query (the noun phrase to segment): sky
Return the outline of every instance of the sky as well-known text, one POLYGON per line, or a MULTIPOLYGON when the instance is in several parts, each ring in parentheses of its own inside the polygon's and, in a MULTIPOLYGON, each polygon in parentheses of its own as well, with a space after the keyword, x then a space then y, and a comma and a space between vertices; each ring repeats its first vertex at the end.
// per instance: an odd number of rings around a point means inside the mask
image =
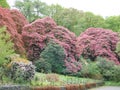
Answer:
MULTIPOLYGON (((120 0, 40 0, 43 2, 47 3, 49 5, 54 4, 58 4, 64 7, 69 8, 71 7, 76 9, 86 11, 84 12, 89 11, 97 15, 100 15, 104 17, 118 15, 120 15, 120 0)), ((10 6, 13 6, 15 1, 16 0, 7 0, 10 6)))

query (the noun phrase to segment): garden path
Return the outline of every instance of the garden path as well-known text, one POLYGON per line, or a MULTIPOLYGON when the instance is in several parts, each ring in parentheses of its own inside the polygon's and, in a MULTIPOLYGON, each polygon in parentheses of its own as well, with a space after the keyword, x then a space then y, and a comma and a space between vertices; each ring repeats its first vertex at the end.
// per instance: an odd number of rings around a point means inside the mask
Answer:
POLYGON ((104 86, 100 87, 91 89, 88 90, 120 90, 120 86, 104 86))

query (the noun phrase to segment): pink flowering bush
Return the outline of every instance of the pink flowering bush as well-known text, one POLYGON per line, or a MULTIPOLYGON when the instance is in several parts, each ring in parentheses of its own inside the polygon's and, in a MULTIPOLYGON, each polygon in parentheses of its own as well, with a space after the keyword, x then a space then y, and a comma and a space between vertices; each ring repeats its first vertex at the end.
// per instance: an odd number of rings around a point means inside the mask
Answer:
POLYGON ((76 72, 80 70, 81 66, 81 65, 78 61, 78 56, 79 58, 78 51, 79 49, 77 48, 76 43, 77 40, 75 34, 71 32, 67 29, 63 27, 59 26, 57 26, 55 22, 51 18, 47 17, 46 18, 35 20, 37 21, 33 22, 30 24, 25 25, 25 27, 23 29, 22 34, 25 48, 27 52, 27 57, 28 55, 29 60, 34 61, 39 59, 40 57, 41 52, 43 52, 48 43, 52 40, 53 41, 58 44, 62 47, 64 48, 65 57, 64 62, 65 67, 66 65, 66 72, 76 72))
POLYGON ((117 33, 110 30, 108 30, 100 28, 88 28, 87 30, 80 35, 77 39, 78 39, 77 41, 77 45, 81 47, 78 48, 81 50, 82 54, 85 58, 90 58, 91 60, 95 60, 97 56, 99 56, 107 58, 110 60, 114 61, 117 64, 119 64, 120 62, 117 57, 117 54, 115 53, 116 45, 119 40, 118 34, 117 33))

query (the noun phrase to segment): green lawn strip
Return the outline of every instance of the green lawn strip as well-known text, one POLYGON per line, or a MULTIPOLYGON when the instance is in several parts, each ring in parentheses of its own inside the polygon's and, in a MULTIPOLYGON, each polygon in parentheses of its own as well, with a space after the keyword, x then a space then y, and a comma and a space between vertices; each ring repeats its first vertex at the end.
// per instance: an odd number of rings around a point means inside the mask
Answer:
POLYGON ((46 76, 47 74, 40 73, 36 73, 34 80, 31 81, 31 85, 34 86, 52 86, 50 85, 55 86, 63 86, 69 84, 79 84, 92 83, 101 81, 99 80, 95 80, 87 78, 82 78, 70 76, 68 76, 56 74, 54 77, 54 73, 52 77, 51 75, 51 79, 54 79, 56 75, 57 75, 57 78, 59 79, 55 80, 47 80, 46 76))
POLYGON ((107 81, 105 81, 105 86, 120 86, 120 82, 107 81))

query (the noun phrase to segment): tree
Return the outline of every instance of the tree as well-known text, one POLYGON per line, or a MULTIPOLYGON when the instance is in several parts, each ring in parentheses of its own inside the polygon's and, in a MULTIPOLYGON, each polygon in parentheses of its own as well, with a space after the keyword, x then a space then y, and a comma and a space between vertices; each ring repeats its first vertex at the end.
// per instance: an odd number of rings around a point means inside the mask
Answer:
POLYGON ((6 0, 0 0, 0 6, 4 8, 10 8, 10 7, 6 0))
POLYGON ((57 4, 56 5, 52 4, 53 5, 50 5, 48 9, 48 13, 46 15, 51 17, 55 20, 57 24, 59 24, 60 18, 60 16, 62 12, 64 9, 63 7, 57 4))
POLYGON ((29 21, 32 21, 32 16, 34 8, 33 7, 32 0, 27 0, 19 1, 21 0, 16 0, 15 3, 15 7, 17 7, 25 16, 29 21))
POLYGON ((14 46, 16 53, 18 53, 22 55, 23 57, 25 54, 25 52, 22 39, 21 35, 23 26, 26 24, 28 24, 28 23, 24 16, 17 10, 12 10, 4 8, 1 8, 0 6, 0 27, 6 26, 7 27, 6 30, 10 33, 10 37, 11 37, 14 44, 14 46))
POLYGON ((4 27, 2 28, 0 28, 0 66, 1 66, 5 63, 6 63, 5 57, 9 55, 14 53, 13 44, 11 41, 10 36, 6 31, 6 28, 4 27))
POLYGON ((111 29, 116 32, 120 32, 120 16, 109 16, 111 17, 107 17, 105 20, 106 24, 106 28, 111 29))
POLYGON ((89 12, 84 12, 82 16, 79 18, 79 23, 78 21, 79 25, 78 23, 80 31, 82 32, 91 27, 102 28, 106 27, 105 26, 105 22, 103 18, 104 17, 102 17, 98 15, 94 15, 93 13, 89 12))
POLYGON ((78 18, 80 18, 80 16, 81 12, 73 8, 68 8, 70 9, 65 8, 61 8, 61 10, 59 5, 59 10, 55 10, 59 12, 57 13, 56 11, 56 13, 53 17, 57 24, 63 26, 67 28, 71 31, 77 34, 76 32, 76 28, 74 26, 78 24, 78 18))
POLYGON ((51 5, 49 11, 48 15, 49 15, 55 20, 58 25, 63 26, 67 28, 71 31, 75 33, 77 35, 78 35, 85 30, 90 27, 105 27, 106 23, 105 25, 105 21, 104 18, 98 15, 94 15, 94 14, 90 12, 86 12, 80 11, 76 9, 72 8, 64 8, 59 5, 51 5))
POLYGON ((20 1, 22 0, 16 0, 15 3, 15 7, 19 9, 25 16, 25 17, 31 22, 38 18, 44 17, 46 13, 47 9, 47 4, 43 2, 42 2, 39 0, 33 0, 35 1, 31 0, 26 0, 20 1))

